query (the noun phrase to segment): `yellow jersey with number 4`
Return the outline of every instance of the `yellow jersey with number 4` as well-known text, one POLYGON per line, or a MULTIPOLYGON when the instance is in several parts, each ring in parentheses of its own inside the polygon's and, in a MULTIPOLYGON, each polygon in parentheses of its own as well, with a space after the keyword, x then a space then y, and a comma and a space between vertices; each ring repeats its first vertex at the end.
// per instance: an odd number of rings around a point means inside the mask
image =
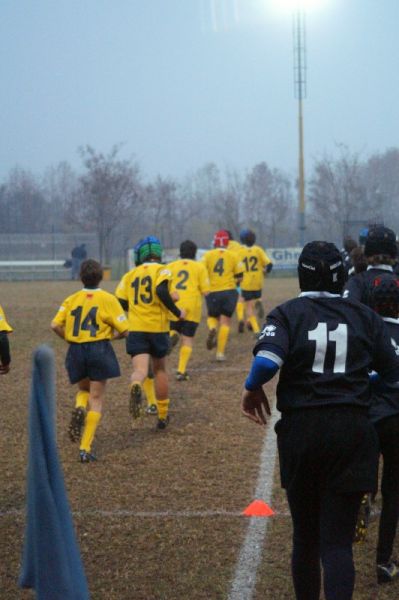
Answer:
POLYGON ((12 332, 13 330, 11 326, 9 325, 7 321, 3 310, 0 304, 0 331, 8 332, 12 332))
POLYGON ((64 327, 66 341, 72 343, 83 343, 111 339, 115 330, 121 333, 127 331, 127 318, 118 300, 111 294, 99 288, 94 289, 84 288, 65 299, 54 318, 53 323, 64 327))
POLYGON ((236 281, 235 276, 242 274, 244 267, 239 258, 238 254, 235 253, 223 248, 216 248, 206 252, 203 256, 202 260, 207 270, 210 283, 210 292, 230 290, 236 288, 236 281))
POLYGON ((128 302, 128 317, 129 331, 138 331, 150 333, 160 333, 169 331, 169 312, 156 294, 156 287, 165 280, 171 281, 172 276, 170 270, 164 265, 154 262, 149 262, 138 266, 124 275, 121 280, 115 291, 115 295, 119 298, 128 302))
POLYGON ((243 291, 257 291, 262 289, 264 278, 264 271, 267 265, 272 262, 265 252, 260 246, 255 245, 250 247, 246 246, 241 246, 240 259, 244 266, 243 278, 240 286, 243 291))
MULTIPOLYGON (((176 303, 179 309, 184 309, 186 312, 185 320, 199 323, 201 319, 202 309, 202 295, 210 290, 208 274, 204 264, 192 259, 180 259, 168 264, 168 268, 172 274, 171 293, 178 292, 178 299, 176 303)), ((169 313, 170 320, 178 320, 173 314, 169 313)))

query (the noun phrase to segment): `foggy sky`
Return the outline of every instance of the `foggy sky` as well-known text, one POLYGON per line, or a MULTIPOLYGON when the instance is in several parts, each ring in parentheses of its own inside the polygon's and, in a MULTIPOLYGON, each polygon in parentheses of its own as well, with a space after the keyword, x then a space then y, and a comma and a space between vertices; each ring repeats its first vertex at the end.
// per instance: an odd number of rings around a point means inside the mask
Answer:
MULTIPOLYGON (((0 136, 0 176, 2 180, 15 164, 37 173, 65 159, 79 169, 78 146, 90 144, 97 150, 108 152, 114 143, 123 142, 123 156, 135 156, 145 176, 170 175, 179 178, 213 160, 221 167, 247 169, 262 161, 294 175, 297 163, 297 104, 294 96, 291 15, 275 13, 269 0, 2 0, 0 7, 0 75, 1 85, 0 136)), ((399 145, 399 0, 324 0, 324 8, 307 14, 308 93, 304 105, 306 170, 324 153, 337 154, 337 143, 342 143, 365 158, 373 152, 399 145)))

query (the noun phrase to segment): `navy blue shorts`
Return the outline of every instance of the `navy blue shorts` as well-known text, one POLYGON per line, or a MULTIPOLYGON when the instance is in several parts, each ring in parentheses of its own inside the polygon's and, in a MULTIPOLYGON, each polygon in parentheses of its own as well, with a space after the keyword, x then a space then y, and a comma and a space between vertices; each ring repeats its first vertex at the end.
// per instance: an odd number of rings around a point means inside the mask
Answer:
POLYGON ((252 291, 241 290, 241 294, 245 302, 246 301, 260 299, 262 294, 262 290, 258 290, 252 291))
POLYGON ((102 381, 120 376, 120 367, 110 340, 101 340, 96 342, 76 343, 70 343, 65 360, 65 366, 69 377, 70 383, 74 384, 86 378, 92 381, 102 381))
POLYGON ((222 315, 227 317, 231 317, 235 310, 238 298, 238 293, 236 289, 228 290, 213 292, 209 293, 206 297, 206 301, 208 313, 208 316, 216 318, 222 315))
POLYGON ((169 348, 169 333, 162 333, 140 332, 134 331, 136 332, 129 332, 126 342, 126 352, 133 357, 134 356, 140 354, 148 354, 156 358, 163 358, 168 354, 169 348))
POLYGON ((187 337, 194 337, 198 326, 198 323, 192 321, 184 320, 177 321, 170 321, 170 328, 172 331, 176 331, 181 334, 187 337))

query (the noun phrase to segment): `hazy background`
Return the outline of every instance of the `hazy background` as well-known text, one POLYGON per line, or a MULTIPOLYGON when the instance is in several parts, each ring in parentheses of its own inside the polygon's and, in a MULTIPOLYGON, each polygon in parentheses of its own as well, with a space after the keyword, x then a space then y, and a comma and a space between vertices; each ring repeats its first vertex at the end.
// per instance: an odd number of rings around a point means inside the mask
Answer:
MULTIPOLYGON (((35 171, 62 160, 78 165, 77 146, 87 144, 106 150, 118 142, 125 142, 124 154, 136 156, 145 174, 182 175, 209 161, 240 168, 264 160, 291 173, 296 170, 297 152, 296 106, 293 90, 292 25, 290 12, 278 11, 273 0, 48 0, 2 0, 0 7, 0 74, 2 85, 1 112, 0 177, 17 164, 35 171)), ((307 168, 323 151, 334 152, 336 141, 346 143, 352 150, 365 154, 397 145, 399 130, 398 112, 399 100, 399 2, 395 0, 322 0, 320 8, 307 12, 308 97, 305 103, 305 148, 307 168)))
MULTIPOLYGON (((298 128, 293 78, 292 10, 281 10, 283 0, 38 0, 2 0, 0 7, 0 78, 2 86, 0 117, 0 258, 66 256, 72 244, 91 240, 91 253, 109 264, 116 255, 122 259, 138 238, 150 233, 159 236, 166 247, 177 247, 184 238, 193 238, 202 248, 210 245, 215 228, 229 228, 237 239, 241 227, 254 228, 259 242, 267 248, 299 244, 297 185, 298 128)), ((320 0, 318 8, 306 11, 307 49, 307 97, 304 102, 306 205, 306 240, 324 237, 341 245, 345 234, 357 238, 361 226, 382 220, 399 231, 399 0, 320 0)))

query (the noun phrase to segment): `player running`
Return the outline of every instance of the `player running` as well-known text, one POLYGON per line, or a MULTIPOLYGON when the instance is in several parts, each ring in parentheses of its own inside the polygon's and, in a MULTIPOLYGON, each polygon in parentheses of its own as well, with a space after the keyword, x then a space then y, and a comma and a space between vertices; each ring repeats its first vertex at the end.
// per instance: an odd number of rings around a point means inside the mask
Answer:
POLYGON ((188 380, 187 366, 192 353, 194 336, 201 319, 202 309, 202 295, 206 296, 209 291, 209 280, 207 271, 203 263, 195 260, 197 245, 188 239, 180 244, 180 259, 172 262, 168 266, 172 274, 172 280, 171 291, 178 294, 177 306, 184 309, 186 313, 185 319, 178 319, 173 316, 170 322, 171 331, 178 339, 181 334, 181 343, 176 378, 179 382, 188 380))
POLYGON ((0 376, 8 373, 10 369, 11 358, 10 351, 10 347, 9 343, 8 334, 13 331, 12 327, 8 324, 3 310, 0 305, 0 369, 0 376))
POLYGON ((220 230, 215 233, 213 243, 214 249, 207 251, 202 259, 208 273, 210 284, 210 292, 206 298, 208 313, 207 325, 208 329, 207 348, 212 350, 216 345, 216 361, 225 361, 225 348, 229 337, 231 318, 237 305, 238 293, 236 287, 240 282, 242 277, 243 267, 238 255, 227 249, 229 241, 229 233, 225 230, 220 230))
POLYGON ((88 259, 82 263, 80 273, 83 289, 66 298, 60 307, 51 324, 52 330, 69 344, 65 364, 71 384, 78 384, 78 391, 69 428, 69 436, 73 442, 80 440, 80 462, 87 463, 94 461, 96 457, 91 451, 92 443, 101 418, 107 379, 120 376, 119 365, 110 340, 127 336, 127 320, 121 305, 114 296, 98 287, 104 274, 101 266, 96 260, 88 259))
POLYGON ((153 366, 158 414, 157 429, 162 430, 167 427, 169 420, 169 388, 165 357, 169 349, 169 311, 178 319, 185 319, 185 311, 177 307, 170 293, 172 274, 170 270, 161 263, 163 247, 157 237, 149 236, 140 241, 135 248, 137 266, 123 276, 115 292, 124 309, 128 311, 129 333, 126 342, 127 353, 132 357, 132 368, 129 407, 133 419, 137 419, 142 413, 142 385, 148 374, 150 358, 153 366))
MULTIPOLYGON (((379 525, 376 561, 377 579, 378 583, 389 583, 399 577, 399 566, 392 556, 399 515, 399 390, 388 386, 376 376, 372 374, 372 403, 369 414, 378 434, 380 450, 383 460, 381 483, 382 505, 379 525)), ((397 355, 399 352, 399 279, 394 279, 388 275, 380 275, 373 282, 370 295, 370 303, 372 308, 381 315, 387 326, 391 343, 397 355)))
POLYGON ((341 294, 345 279, 344 265, 338 249, 328 242, 313 242, 305 245, 299 259, 298 270, 301 293, 299 297, 280 305, 269 314, 254 349, 255 358, 242 395, 243 414, 260 425, 266 422, 264 411, 269 407, 262 386, 281 368, 277 391, 277 408, 281 413, 281 419, 276 425, 282 487, 286 489, 293 525, 293 549, 291 566, 296 599, 318 599, 320 595, 322 565, 325 597, 331 600, 348 600, 352 598, 355 576, 352 548, 357 516, 363 494, 368 491, 375 491, 377 486, 378 442, 375 430, 368 417, 370 394, 368 371, 372 368, 388 383, 399 385, 399 359, 392 344, 385 324, 379 315, 363 304, 343 298, 341 294))
POLYGON ((367 230, 367 235, 365 239, 364 252, 368 262, 367 269, 349 278, 345 287, 344 296, 349 298, 358 300, 365 304, 369 304, 369 292, 372 281, 379 275, 387 274, 395 279, 396 275, 393 269, 396 259, 398 253, 395 233, 390 229, 382 225, 376 225, 367 230))
MULTIPOLYGON (((256 237, 255 233, 251 229, 246 229, 240 232, 240 239, 243 245, 241 246, 240 259, 244 266, 243 278, 240 285, 242 298, 245 304, 245 310, 248 324, 250 329, 257 335, 260 330, 258 322, 255 313, 255 302, 261 300, 264 278, 265 274, 270 272, 273 266, 272 262, 263 249, 259 246, 255 245, 256 237)), ((241 334, 244 330, 243 315, 239 322, 239 331, 241 334)))

